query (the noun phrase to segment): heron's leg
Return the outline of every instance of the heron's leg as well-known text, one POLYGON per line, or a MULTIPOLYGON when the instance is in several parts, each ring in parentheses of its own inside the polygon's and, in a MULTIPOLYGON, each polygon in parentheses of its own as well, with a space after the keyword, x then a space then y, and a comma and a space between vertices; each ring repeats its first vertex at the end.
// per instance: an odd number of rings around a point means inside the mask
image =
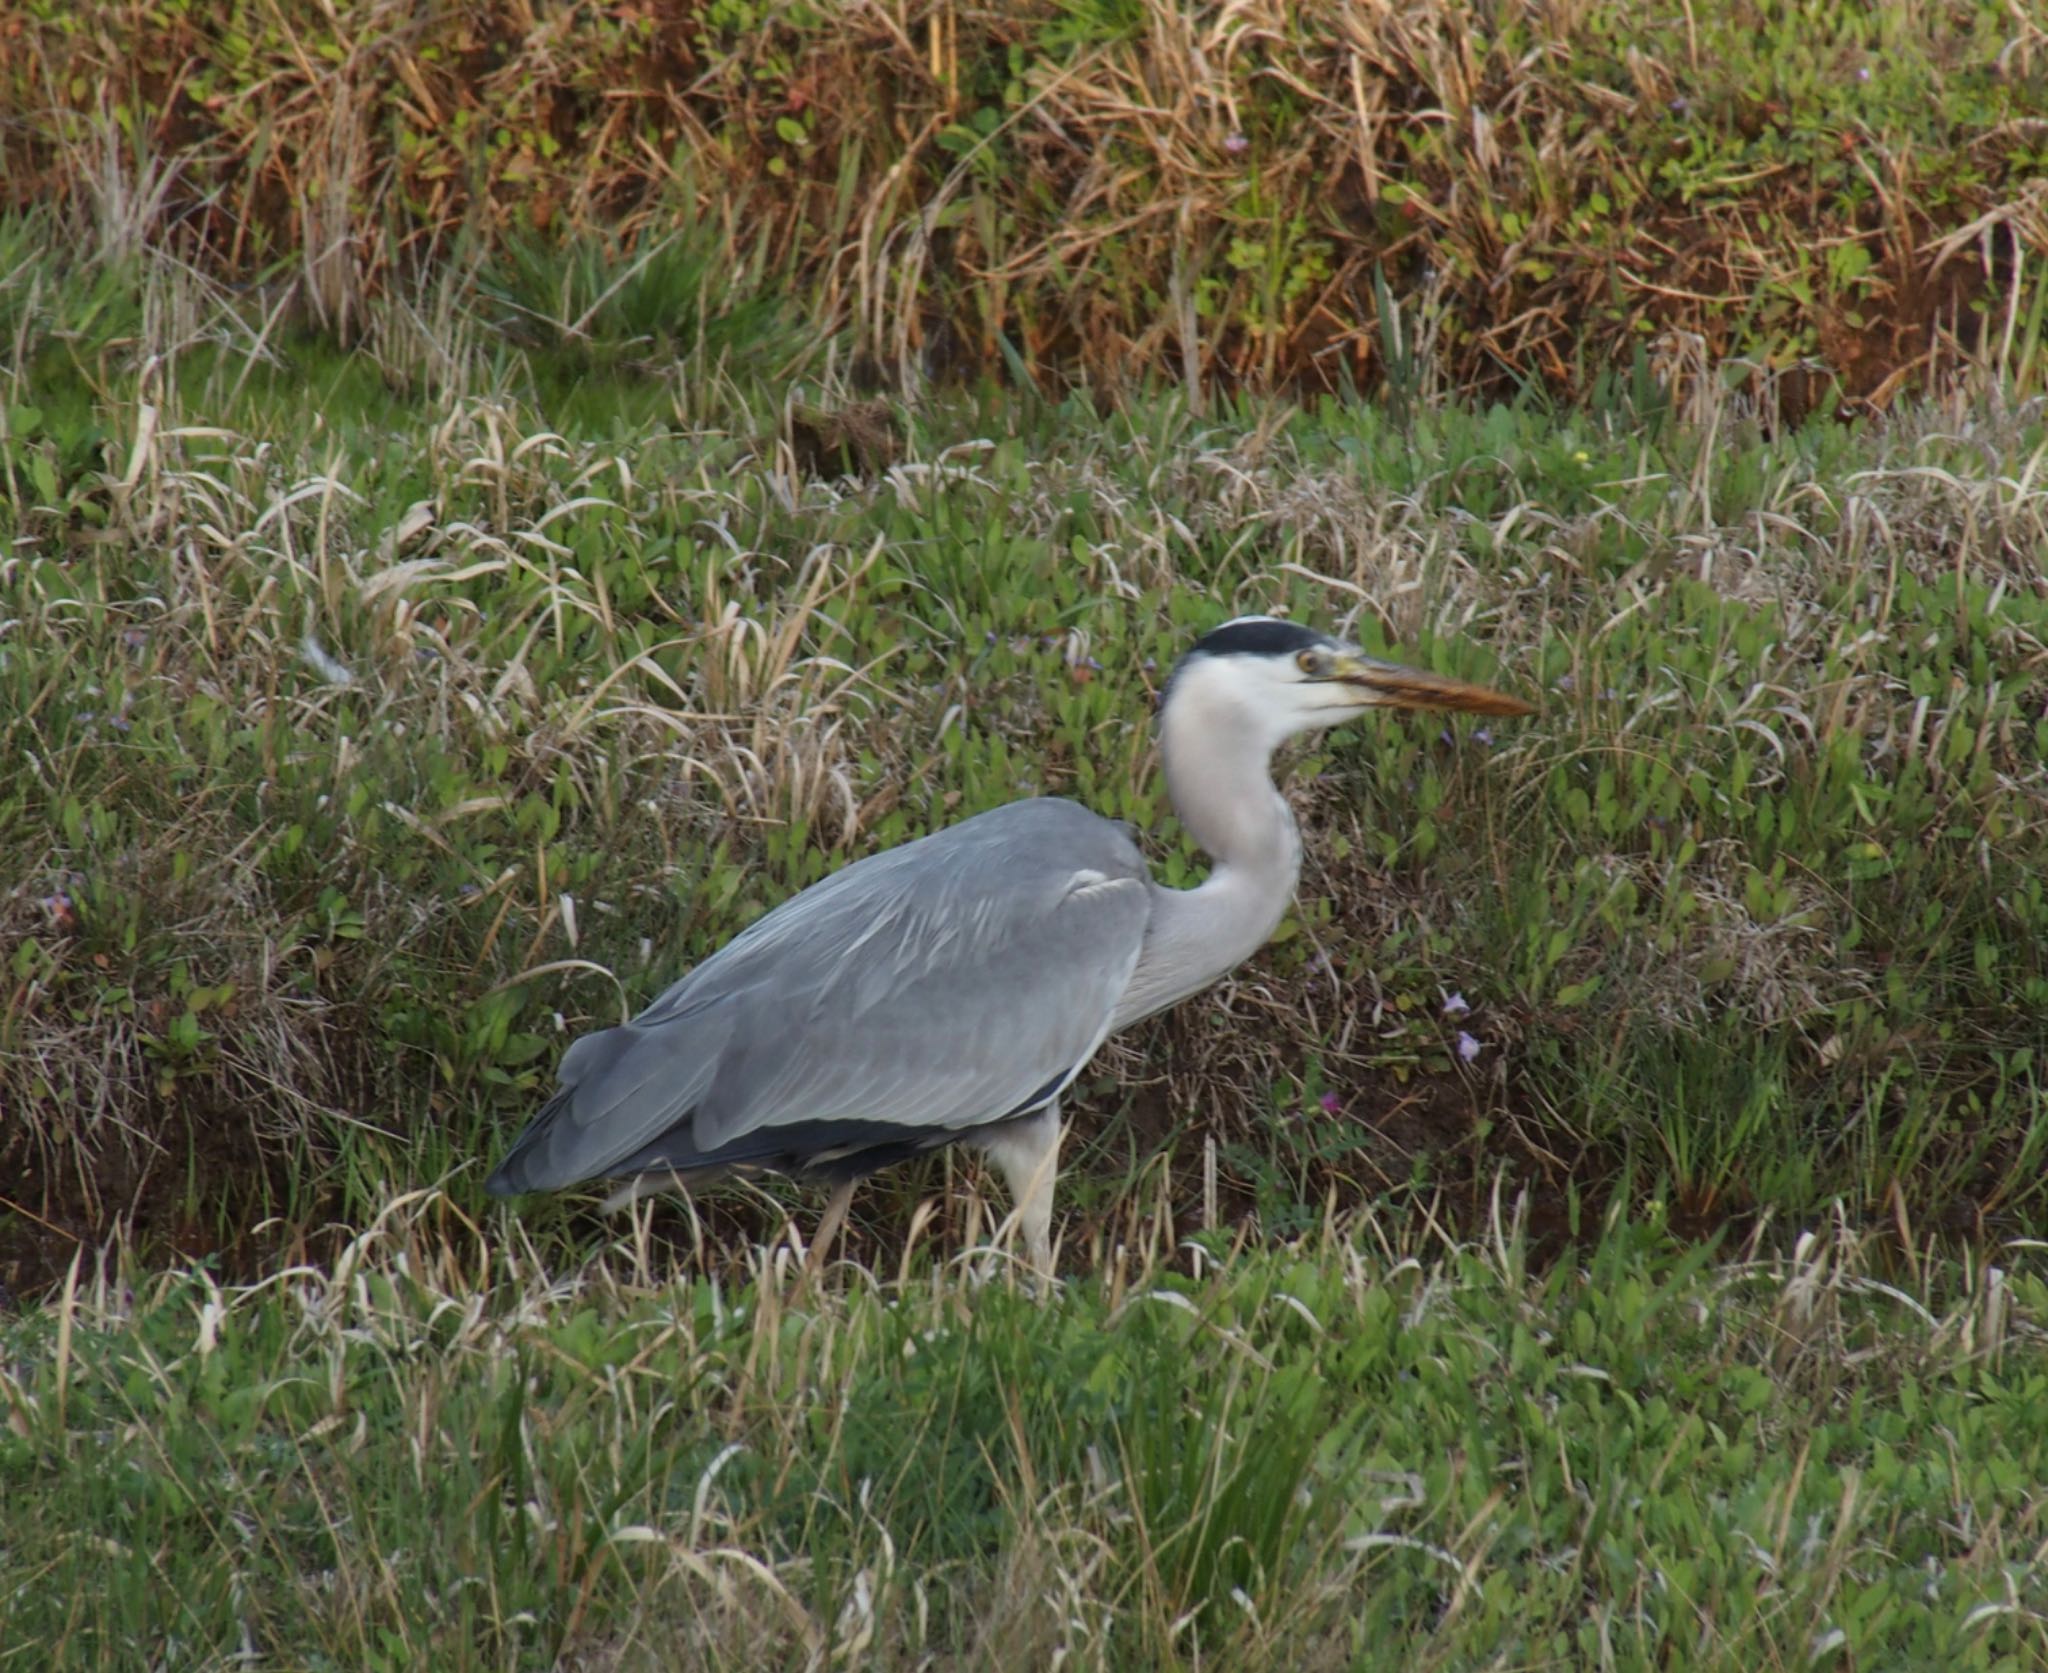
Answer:
POLYGON ((806 1261, 807 1271, 814 1275, 822 1272, 834 1243, 847 1217, 858 1179, 847 1179, 835 1187, 820 1217, 806 1261))
POLYGON ((643 1198, 682 1188, 682 1179, 674 1173, 652 1172, 636 1176, 607 1196, 600 1206, 600 1212, 609 1214, 630 1206, 643 1198))
POLYGON ((1062 1130, 1056 1101, 1035 1114, 1004 1126, 979 1141, 979 1146, 1003 1175, 1013 1198, 1012 1222, 1021 1234, 1030 1264, 1048 1282, 1053 1276, 1050 1228, 1061 1134, 1062 1130))

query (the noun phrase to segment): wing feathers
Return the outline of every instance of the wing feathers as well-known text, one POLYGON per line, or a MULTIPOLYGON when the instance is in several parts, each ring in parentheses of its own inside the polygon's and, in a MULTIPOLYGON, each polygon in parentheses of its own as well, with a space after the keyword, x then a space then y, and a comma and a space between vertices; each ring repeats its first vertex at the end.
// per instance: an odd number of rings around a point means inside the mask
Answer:
POLYGON ((1065 801, 1019 802, 848 867, 774 910, 659 997, 633 1023, 579 1040, 562 1058, 562 1087, 489 1180, 494 1193, 547 1188, 634 1167, 712 1166, 753 1157, 824 1156, 844 1140, 883 1130, 937 1141, 1040 1105, 1076 1073, 1104 1036, 1142 948, 1152 887, 1126 830, 1065 801))
POLYGON ((563 1057, 560 1088, 486 1182, 487 1190, 496 1195, 555 1188, 606 1174, 624 1158, 686 1119, 712 1082, 731 1020, 719 1007, 701 1007, 650 1028, 637 1021, 579 1039, 563 1057))

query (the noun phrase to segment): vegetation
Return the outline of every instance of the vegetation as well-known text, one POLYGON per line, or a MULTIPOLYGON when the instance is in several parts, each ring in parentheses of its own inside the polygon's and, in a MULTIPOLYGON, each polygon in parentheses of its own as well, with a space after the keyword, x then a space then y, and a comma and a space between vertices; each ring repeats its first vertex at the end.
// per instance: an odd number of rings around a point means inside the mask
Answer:
POLYGON ((1049 1305, 938 1266, 898 1285, 790 1292, 786 1251, 758 1252, 744 1288, 670 1279, 643 1235, 570 1269, 469 1224, 444 1196, 402 1201, 331 1265, 228 1291, 196 1271, 139 1280, 80 1272, 42 1316, 8 1329, 0 1365, 0 1632, 34 1666, 577 1667, 1038 1666, 2031 1668, 2048 1654, 2038 1486, 2048 1465, 2047 1289, 2035 1249, 2015 1269, 1934 1267, 1902 1288, 1873 1277, 1858 1239, 1809 1235, 1783 1257, 1679 1255, 1659 1227, 1609 1227, 1578 1266, 1534 1273, 1512 1222, 1463 1248, 1375 1219, 1177 1275, 1111 1258, 1049 1305))
POLYGON ((2048 37, 2032 8, 1981 0, 1513 0, 1363 8, 1344 0, 1042 0, 986 6, 939 0, 856 6, 793 0, 417 8, 359 0, 145 0, 111 9, 26 0, 0 38, 0 105, 28 116, 0 133, 0 202, 71 201, 108 223, 154 205, 195 267, 270 287, 347 341, 371 331, 375 304, 440 259, 577 234, 648 255, 692 229, 799 295, 893 372, 1083 373, 1096 387, 1278 380, 1302 390, 1453 387, 1588 394, 1606 369, 1693 353, 1768 380, 1798 412, 1889 401, 1980 352, 2038 351, 2048 37))
POLYGON ((0 1219, 0 1645, 40 1665, 612 1666, 802 1664, 2027 1667, 2043 1662, 2048 994, 2048 464, 2040 150, 2048 45, 2021 9, 1957 4, 1409 7, 568 7, 510 29, 491 9, 138 4, 114 14, 32 1, 0 25, 0 177, 0 1219), (1059 1212, 1065 1287, 1035 1304, 980 1270, 992 1210, 962 1157, 875 1180, 830 1283, 798 1285, 784 1187, 647 1206, 624 1236, 573 1201, 486 1206, 479 1180, 578 1030, 610 1022, 828 868, 1020 794, 1063 793, 1136 823, 1166 880, 1201 874, 1151 775, 1153 694, 1194 632, 1250 609, 1281 610, 1541 702, 1518 724, 1393 717, 1322 739, 1285 763, 1309 848, 1299 911, 1236 978, 1112 1045, 1080 1088, 1059 1212))
MULTIPOLYGON (((1201 415, 1171 391, 1119 411, 992 392, 849 405, 834 378, 836 347, 700 262, 695 344, 642 366, 630 285, 596 299, 573 251, 550 278, 442 275, 351 352, 276 328, 169 256, 96 268, 33 217, 9 223, 1 300, 22 353, 5 397, 5 608, 0 835, 13 855, 0 1064, 16 1278, 49 1277, 118 1218, 193 1255, 240 1244, 252 1224, 365 1223, 392 1190, 446 1178, 459 1193, 545 1087, 566 1034, 629 1011, 768 906, 842 861, 1023 793, 1062 792, 1143 826, 1169 881, 1198 875, 1151 776, 1150 694, 1194 631, 1235 610, 1281 608, 1542 699, 1540 718, 1490 730, 1421 719, 1357 725, 1292 762, 1311 854, 1300 913, 1242 978, 1114 1049, 1078 1101, 1101 1213, 1170 1148, 1170 1194, 1219 1200, 1282 1235, 1315 1223, 1324 1199, 1444 1187, 1470 1216, 1503 1169, 1538 1192, 1546 1237, 1568 1236, 1614 1192, 1662 1191, 1695 1229, 1770 1207, 1977 1234, 2035 1223, 2048 1133, 2039 1080, 2048 955, 2043 420, 1987 383, 1877 425, 1772 425, 1712 375, 1609 384, 1604 406, 1282 404, 1245 397, 1201 415), (543 325, 577 311, 572 346, 518 342, 486 323, 515 282, 543 325), (735 309, 755 323, 714 349, 735 309)), ((914 1171, 873 1199, 893 1226, 931 1182, 914 1171)))

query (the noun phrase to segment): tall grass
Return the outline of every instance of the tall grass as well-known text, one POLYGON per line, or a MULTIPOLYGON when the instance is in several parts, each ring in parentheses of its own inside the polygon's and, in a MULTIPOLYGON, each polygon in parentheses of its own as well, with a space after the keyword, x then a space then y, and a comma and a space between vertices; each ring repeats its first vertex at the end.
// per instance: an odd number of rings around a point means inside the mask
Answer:
MULTIPOLYGON (((652 345, 644 312, 608 325, 585 255, 565 256, 554 322, 625 350, 598 364, 583 340, 523 345, 494 328, 498 280, 460 268, 424 281, 402 319, 343 354, 159 253, 128 269, 66 254, 39 219, 1 224, 0 306, 23 355, 6 383, 0 833, 17 863, 5 900, 0 1075, 10 1240, 24 1281, 125 1219, 156 1245, 253 1259, 248 1226, 362 1219, 392 1189, 474 1168, 540 1095, 571 1032, 616 1019, 772 904, 842 861, 1024 793, 1066 793, 1140 825, 1168 882, 1199 875, 1150 774, 1152 693, 1187 639, 1228 612, 1276 608, 1541 698, 1539 719, 1499 731, 1398 720, 1356 727, 1292 759, 1289 789, 1310 838, 1302 905, 1275 947, 1215 993, 1117 1044, 1079 1091, 1081 1236, 1164 1154, 1169 1198, 1285 1234, 1313 1224, 1322 1203, 1439 1187, 1477 1213, 1500 1164, 1536 1189, 1552 1236, 1615 1195, 1662 1198, 1691 1226, 1832 1204, 1922 1240, 2037 1224, 2048 1126, 2036 1062, 2047 1005, 2041 700, 2048 521, 2041 410, 1984 372, 1949 400, 1874 423, 1787 428, 1741 389, 1673 367, 1610 383, 1605 407, 1225 403, 1199 412, 1178 392, 1116 410, 987 395, 851 406, 834 337, 703 328, 652 345)), ((729 273, 678 267, 676 317, 719 320, 747 301, 729 273)), ((874 1193, 877 1222, 894 1224, 931 1182, 914 1172, 874 1193)))
POLYGON ((2036 1247, 1889 1283, 1865 1241, 1836 1228, 1714 1265, 1652 1225, 1609 1224, 1575 1263, 1532 1274, 1519 1222, 1505 1213, 1469 1246, 1374 1217, 1184 1274, 1114 1259, 1046 1305, 918 1257, 896 1283, 795 1286, 788 1249, 753 1249, 743 1285, 669 1281, 645 1227, 569 1266, 475 1224, 443 1194, 396 1200, 333 1261, 237 1289, 199 1272, 140 1274, 119 1257, 75 1268, 49 1309, 0 1327, 0 1632, 12 1653, 54 1670, 158 1662, 368 1667, 1130 1666, 2033 1666, 2048 1650, 2036 1502, 2048 1446, 2041 1354, 2048 1303, 2036 1247))
MULTIPOLYGON (((738 0, 670 9, 572 8, 542 25, 524 3, 423 11, 382 0, 234 0, 204 9, 157 1, 82 11, 36 0, 0 48, 0 206, 56 201, 87 211, 103 250, 133 249, 144 227, 214 276, 255 283, 346 344, 368 336, 379 304, 456 249, 490 253, 515 304, 567 325, 612 282, 645 295, 656 267, 705 262, 786 272, 814 318, 844 329, 875 368, 901 381, 976 372, 1129 390, 1166 376, 1199 398, 1205 388, 1400 389, 1415 377, 1494 397, 1528 385, 1579 398, 1639 355, 1732 367, 1788 413, 1881 408, 1991 350, 2038 390, 2044 238, 2037 111, 2048 107, 2048 43, 2029 8, 1940 0, 1834 3, 1355 4, 1355 0, 769 6, 738 0), (568 237, 618 258, 566 313, 521 290, 522 248, 568 237)), ((688 335, 655 306, 643 328, 688 335)))
POLYGON ((2048 1008, 2048 426, 2041 401, 2040 34, 2020 12, 1970 6, 1612 8, 1088 5, 497 14, 266 4, 29 10, 1 43, 0 524, 0 1404, 0 1653, 39 1666, 1843 1666, 2031 1667, 2048 1659, 2040 1550, 2048 1008), (1390 719, 1322 740, 1284 763, 1309 846, 1302 899, 1273 946, 1213 992, 1114 1044, 1077 1090, 1058 1219, 1065 1286, 1036 1304, 981 1268, 991 1213, 972 1163, 952 1156, 875 1180, 829 1282, 797 1279, 789 1190, 714 1193, 601 1226, 576 1202, 486 1208, 477 1181, 577 1030, 609 1022, 830 867, 1021 794, 1063 793, 1135 822, 1163 879, 1201 875, 1151 773, 1154 694, 1194 632, 1248 609, 1277 609, 1542 701, 1514 728, 1390 719))

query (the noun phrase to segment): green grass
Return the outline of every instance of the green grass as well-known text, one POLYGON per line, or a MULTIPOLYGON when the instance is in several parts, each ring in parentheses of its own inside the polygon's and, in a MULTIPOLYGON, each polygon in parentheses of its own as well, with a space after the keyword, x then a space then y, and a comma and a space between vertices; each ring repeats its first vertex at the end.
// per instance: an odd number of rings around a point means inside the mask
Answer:
POLYGON ((2001 358, 1879 423, 1789 425, 1754 381, 1637 355, 1576 408, 1444 401, 1419 360, 1390 405, 956 391, 856 408, 845 339, 784 305, 758 262, 663 256, 609 289, 616 246, 528 247, 362 300, 353 349, 151 247, 81 255, 53 215, 0 219, 0 995, 0 1665, 808 1665, 1365 1666, 2032 1667, 2046 1655, 2038 1505, 2048 1427, 2041 1040, 2048 1037, 2048 422, 2001 358), (836 1290, 793 1288, 785 1193, 718 1192, 600 1233, 575 1204, 485 1205, 479 1180, 579 1030, 611 1021, 828 868, 1021 794, 1056 791, 1138 824, 1163 879, 1201 875, 1151 776, 1153 694, 1196 631, 1244 609, 1281 609, 1542 702, 1515 725, 1393 719, 1349 728, 1286 763, 1309 848, 1300 908, 1238 977, 1113 1045, 1079 1088, 1059 1210, 1068 1287, 1043 1307, 963 1271, 989 1220, 970 1162, 895 1171, 866 1189, 836 1290))
POLYGON ((2039 1485, 2048 1466, 2048 1289, 2035 1246, 1886 1283, 1853 1235, 1806 1237, 1785 1257, 1682 1254, 1661 1226, 1615 1223, 1589 1241, 1582 1261, 1532 1272, 1512 1222, 1463 1247, 1373 1219, 1178 1273, 1115 1261, 1046 1304, 916 1259, 901 1284, 792 1289, 787 1251, 754 1250, 748 1283, 657 1282, 644 1237, 567 1268, 470 1226, 443 1196, 400 1202, 333 1264, 227 1289, 200 1273, 80 1275, 47 1310, 0 1324, 0 1639, 23 1665, 397 1667, 968 1665, 1520 1668, 2034 1667, 2048 1652, 2039 1485))
MULTIPOLYGON (((1 293, 25 352, 4 393, 0 838, 19 862, 6 908, 0 1048, 10 1235, 40 1247, 16 1283, 60 1268, 67 1244, 126 1217, 152 1247, 233 1248, 251 1221, 363 1223, 391 1191, 442 1178, 473 1201, 480 1164, 542 1095, 567 1036, 637 1005, 767 907, 841 862, 1021 794, 1054 790, 1141 825, 1169 882, 1200 875, 1151 775, 1150 707, 1165 668, 1199 629, 1241 609, 1282 609, 1539 699, 1539 717, 1490 729, 1397 719, 1354 726, 1289 763, 1311 853, 1299 912, 1245 978, 1120 1043, 1083 1088, 1077 1207, 1097 1227, 1163 1154, 1168 1195, 1193 1203, 1195 1146, 1216 1144, 1215 1198, 1280 1234, 1312 1224, 1321 1202, 1440 1187, 1470 1216, 1501 1164, 1541 1198, 1550 1233, 1617 1194, 1665 1193, 1683 1225, 1824 1212, 1967 1235, 2039 1225, 2048 1132, 2037 1054, 2048 1012, 2043 694, 2048 516, 2042 416, 1987 382, 1884 423, 1771 428, 1737 395, 1680 410, 1641 365, 1594 407, 1234 403, 1200 416, 1169 392, 1119 410, 973 394, 896 405, 875 476, 815 479, 797 468, 796 414, 836 402, 835 340, 711 332, 644 354, 647 298, 605 338, 633 363, 506 337, 474 275, 442 274, 344 355, 157 259, 110 292, 28 227, 1 293)), ((869 1199, 889 1225, 933 1182, 913 1172, 869 1199)), ((679 318, 753 305, 724 276, 679 318)))

